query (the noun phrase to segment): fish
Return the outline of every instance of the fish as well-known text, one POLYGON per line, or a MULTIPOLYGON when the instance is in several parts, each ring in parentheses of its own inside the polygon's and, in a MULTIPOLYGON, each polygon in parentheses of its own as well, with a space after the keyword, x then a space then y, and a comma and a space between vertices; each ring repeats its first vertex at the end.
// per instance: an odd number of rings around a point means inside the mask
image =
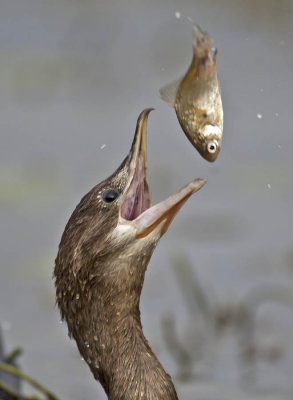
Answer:
POLYGON ((197 25, 193 26, 193 56, 192 61, 185 75, 181 78, 167 85, 160 89, 160 97, 175 109, 177 117, 182 129, 189 140, 204 159, 210 162, 214 162, 217 158, 221 150, 223 131, 223 121, 224 117, 223 110, 220 85, 217 74, 217 67, 216 62, 218 50, 212 46, 212 38, 197 25))

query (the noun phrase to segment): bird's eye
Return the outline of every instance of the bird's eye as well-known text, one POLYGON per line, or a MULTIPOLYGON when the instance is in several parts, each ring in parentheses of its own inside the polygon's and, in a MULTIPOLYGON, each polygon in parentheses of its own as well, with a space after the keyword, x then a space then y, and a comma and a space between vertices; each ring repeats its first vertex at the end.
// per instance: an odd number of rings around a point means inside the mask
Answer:
POLYGON ((209 142, 207 146, 207 149, 209 153, 214 154, 217 150, 217 148, 218 146, 216 141, 211 141, 213 142, 209 142))
POLYGON ((108 189, 102 193, 102 199, 107 203, 111 203, 116 200, 120 193, 117 190, 113 189, 108 189))

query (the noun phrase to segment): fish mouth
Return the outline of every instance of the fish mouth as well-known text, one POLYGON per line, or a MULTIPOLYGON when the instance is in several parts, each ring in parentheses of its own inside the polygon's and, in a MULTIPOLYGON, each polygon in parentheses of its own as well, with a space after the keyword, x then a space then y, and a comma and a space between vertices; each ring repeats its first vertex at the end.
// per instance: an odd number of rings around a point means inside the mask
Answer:
POLYGON ((136 238, 142 238, 147 236, 158 227, 161 236, 166 232, 170 224, 177 213, 190 196, 201 188, 207 182, 202 179, 197 179, 189 183, 166 199, 152 206, 147 174, 147 127, 148 117, 153 108, 147 108, 138 117, 135 135, 127 161, 129 173, 129 179, 123 194, 119 218, 121 224, 130 224, 134 225, 136 238))

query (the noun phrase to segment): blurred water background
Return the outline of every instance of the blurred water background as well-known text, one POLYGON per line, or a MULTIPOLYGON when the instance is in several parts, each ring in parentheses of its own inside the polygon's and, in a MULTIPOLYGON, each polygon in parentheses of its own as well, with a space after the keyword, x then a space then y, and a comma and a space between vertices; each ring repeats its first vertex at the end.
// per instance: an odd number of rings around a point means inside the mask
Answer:
POLYGON ((107 0, 10 0, 0 2, 0 211, 1 215, 0 316, 8 349, 19 344, 26 351, 20 362, 24 369, 49 387, 62 399, 106 398, 78 354, 75 344, 67 338, 66 326, 59 324, 59 315, 55 305, 52 271, 59 241, 67 219, 83 194, 114 171, 129 150, 138 114, 146 107, 156 107, 149 120, 149 168, 153 201, 159 201, 194 177, 208 178, 208 184, 187 203, 158 247, 149 265, 142 297, 142 315, 145 332, 158 356, 171 374, 178 375, 178 366, 167 349, 161 326, 163 317, 170 314, 174 318, 180 339, 188 354, 196 343, 202 353, 196 366, 193 379, 176 383, 182 399, 194 399, 200 391, 201 399, 227 398, 237 390, 245 395, 232 395, 238 399, 251 399, 254 394, 276 399, 293 398, 293 302, 289 299, 293 288, 292 186, 293 0, 107 0), (225 120, 223 148, 217 162, 212 165, 201 159, 180 130, 174 111, 159 99, 158 88, 185 73, 191 59, 192 21, 198 23, 212 35, 219 50, 218 70, 222 86, 225 120), (278 358, 257 360, 253 368, 253 380, 242 379, 249 365, 239 366, 240 349, 233 328, 214 335, 196 312, 190 314, 172 266, 172 258, 179 252, 188 258, 207 297, 218 307, 231 307, 250 298, 249 293, 272 288, 274 292, 289 294, 283 302, 266 294, 257 311, 255 326, 255 340, 261 347, 277 349, 278 358), (215 384, 217 397, 207 394, 215 384))

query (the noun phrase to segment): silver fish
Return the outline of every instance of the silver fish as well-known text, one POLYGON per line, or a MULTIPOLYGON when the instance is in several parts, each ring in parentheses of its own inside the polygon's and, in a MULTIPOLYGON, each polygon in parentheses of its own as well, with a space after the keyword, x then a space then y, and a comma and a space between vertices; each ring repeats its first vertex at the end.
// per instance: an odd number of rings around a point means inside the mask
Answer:
POLYGON ((201 30, 200 26, 194 26, 193 31, 193 56, 191 64, 184 77, 162 88, 160 91, 161 98, 174 107, 180 124, 187 137, 203 158, 211 162, 215 161, 219 154, 221 148, 223 131, 223 111, 220 87, 217 75, 216 60, 218 50, 212 47, 212 40, 208 33, 201 30))

